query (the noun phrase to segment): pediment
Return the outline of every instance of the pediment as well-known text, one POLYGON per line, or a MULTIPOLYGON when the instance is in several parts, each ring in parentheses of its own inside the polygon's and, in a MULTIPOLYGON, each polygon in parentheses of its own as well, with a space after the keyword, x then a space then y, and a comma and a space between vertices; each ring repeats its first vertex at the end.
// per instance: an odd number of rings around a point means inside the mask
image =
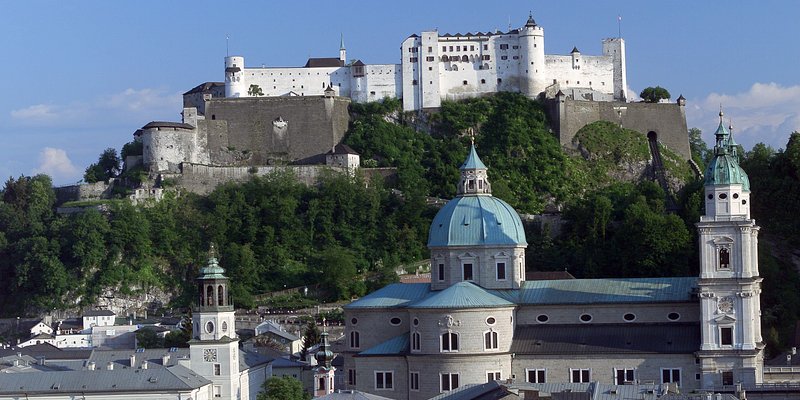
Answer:
POLYGON ((712 240, 712 242, 716 245, 722 245, 733 244, 734 242, 735 241, 731 238, 727 237, 717 237, 712 240))
POLYGON ((722 314, 714 318, 714 321, 718 324, 731 324, 736 322, 736 318, 730 315, 726 314, 722 314))

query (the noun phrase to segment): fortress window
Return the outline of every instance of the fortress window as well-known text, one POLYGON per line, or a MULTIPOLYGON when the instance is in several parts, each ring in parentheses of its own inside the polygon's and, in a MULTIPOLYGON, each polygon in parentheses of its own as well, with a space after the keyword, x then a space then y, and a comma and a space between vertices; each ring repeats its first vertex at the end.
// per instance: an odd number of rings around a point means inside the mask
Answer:
POLYGON ((419 389, 419 372, 410 372, 409 383, 409 389, 412 391, 418 391, 419 389))
POLYGON ((502 83, 502 79, 500 78, 498 78, 497 81, 498 84, 501 84, 502 83))
POLYGON ((449 51, 452 52, 454 51, 453 46, 449 46, 449 51))
POLYGON ((484 60, 490 60, 490 55, 483 55, 482 58, 484 60))
POLYGON ((352 318, 351 320, 351 324, 353 325, 357 325, 358 321, 358 319, 356 318, 352 318))
POLYGON ((461 61, 464 62, 469 62, 469 60, 468 56, 465 55, 461 57, 461 61))
POLYGON ((442 46, 442 52, 446 52, 447 50, 447 46, 442 46))
POLYGON ((722 269, 729 269, 730 267, 730 257, 729 250, 726 248, 721 248, 719 251, 719 268, 722 269))
POLYGON ((578 86, 580 83, 580 81, 577 81, 578 86))
POLYGON ((507 50, 508 48, 508 44, 501 44, 500 47, 501 50, 507 50))
POLYGON ((413 80, 412 83, 412 85, 418 85, 418 81, 417 80, 413 80))
POLYGON ((470 45, 470 51, 474 51, 475 50, 474 45, 470 45))
POLYGON ((441 383, 440 391, 443 392, 453 390, 459 387, 459 373, 444 373, 440 375, 440 385, 441 383))
POLYGON ((441 57, 441 61, 444 62, 450 61, 449 60, 448 56, 444 55, 441 57))
POLYGON ((429 57, 426 57, 426 61, 433 62, 431 61, 435 61, 435 57, 431 56, 427 56, 429 57))
POLYGON ((713 194, 709 194, 708 197, 709 200, 713 199, 714 195, 713 197, 713 194))
POLYGON ((590 369, 570 369, 570 373, 571 383, 586 383, 590 382, 590 369))
POLYGON ((214 120, 216 119, 215 114, 212 114, 211 119, 214 120))
POLYGON ((508 57, 504 55, 502 57, 501 55, 501 60, 507 60, 508 57))
POLYGON ((512 57, 514 60, 518 60, 519 58, 519 56, 514 56, 512 57))
POLYGON ((461 51, 461 46, 456 46, 456 51, 461 51))
POLYGON ((440 347, 442 352, 457 352, 459 349, 458 337, 458 333, 454 332, 446 332, 441 335, 441 340, 440 347))
POLYGON ((662 383, 675 383, 680 385, 680 369, 676 368, 665 368, 661 370, 662 374, 662 383))
POLYGON ((496 265, 496 276, 497 280, 506 280, 506 266, 505 262, 498 262, 496 265))
POLYGON ((520 47, 518 45, 514 45, 513 44, 512 49, 517 49, 520 47))
POLYGON ((557 83, 557 79, 553 79, 553 84, 556 84, 557 83))
POLYGON ((746 205, 747 204, 747 200, 744 200, 743 198, 742 203, 744 205, 746 205))
POLYGON ((217 289, 217 304, 220 306, 224 305, 224 289, 222 285, 219 285, 217 289))
POLYGON ((375 371, 375 390, 393 390, 393 371, 375 371))
MULTIPOLYGON (((474 181, 470 181, 470 188, 473 189, 474 187, 474 181)), ((463 80, 465 81, 462 81, 463 86, 464 85, 468 85, 468 81, 467 80, 463 80)))
POLYGON ((416 57, 412 57, 408 60, 413 63, 414 63, 418 62, 418 58, 416 57))
POLYGON ((428 53, 432 53, 432 48, 430 45, 428 48, 428 53))
POLYGON ((625 315, 624 313, 623 319, 627 322, 631 322, 635 320, 636 318, 635 314, 631 313, 626 313, 625 315))
POLYGON ((483 50, 488 50, 488 45, 484 44, 483 46, 483 50))
POLYGON ((393 317, 392 319, 391 317, 390 323, 391 325, 396 326, 400 325, 402 321, 401 320, 399 317, 393 317))
POLYGON ((738 199, 739 197, 738 193, 735 193, 731 196, 735 199, 738 199))
POLYGON ((486 83, 485 79, 481 79, 481 84, 485 84, 486 83))
POLYGON ((527 378, 527 382, 532 383, 546 383, 546 374, 545 369, 527 369, 526 372, 527 378))

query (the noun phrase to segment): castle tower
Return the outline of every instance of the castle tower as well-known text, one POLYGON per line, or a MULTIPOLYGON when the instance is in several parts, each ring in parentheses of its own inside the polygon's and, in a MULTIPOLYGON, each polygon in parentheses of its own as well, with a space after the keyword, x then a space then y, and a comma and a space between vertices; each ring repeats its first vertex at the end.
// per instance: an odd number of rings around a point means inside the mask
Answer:
POLYGON ((530 14, 525 26, 519 30, 520 60, 519 70, 520 76, 520 89, 522 93, 531 98, 538 96, 542 92, 544 92, 547 85, 545 78, 544 32, 542 27, 538 26, 530 14))
POLYGON ((339 59, 341 63, 341 65, 346 65, 347 61, 346 56, 346 49, 344 43, 343 37, 343 33, 342 32, 340 39, 339 59))
POLYGON ((247 97, 247 90, 243 81, 244 57, 238 56, 229 56, 225 58, 225 97, 247 97))
POLYGON ((701 350, 697 353, 701 363, 702 373, 702 388, 709 388, 723 384, 732 385, 741 382, 745 384, 761 383, 762 377, 763 347, 760 322, 760 284, 762 279, 759 277, 757 239, 759 228, 750 217, 749 198, 750 190, 749 179, 738 163, 730 133, 724 126, 720 111, 720 122, 716 134, 715 154, 705 173, 705 213, 698 224, 700 255, 700 278, 698 283, 701 308, 701 350))
POLYGON ((229 295, 229 282, 213 253, 213 245, 206 266, 202 268, 197 279, 197 302, 193 310, 193 338, 189 341, 191 369, 207 379, 213 381, 213 394, 215 398, 228 399, 237 399, 239 391, 238 339, 235 332, 234 308, 229 295))
POLYGON ((323 319, 323 331, 321 334, 321 341, 319 349, 315 355, 318 365, 314 370, 314 397, 320 397, 334 392, 334 377, 336 368, 331 365, 334 355, 328 343, 328 334, 325 329, 325 322, 323 319))
POLYGON ((432 290, 441 290, 460 282, 471 281, 485 288, 498 289, 518 289, 525 276, 524 250, 527 244, 523 227, 518 214, 509 204, 492 196, 487 173, 488 169, 480 159, 473 144, 466 160, 460 169, 461 175, 457 190, 458 196, 447 203, 437 214, 430 227, 428 245, 431 252, 432 290))
POLYGON ((612 57, 613 67, 613 94, 614 100, 621 101, 627 101, 627 84, 626 65, 625 44, 624 39, 620 38, 603 39, 602 46, 604 55, 612 57))

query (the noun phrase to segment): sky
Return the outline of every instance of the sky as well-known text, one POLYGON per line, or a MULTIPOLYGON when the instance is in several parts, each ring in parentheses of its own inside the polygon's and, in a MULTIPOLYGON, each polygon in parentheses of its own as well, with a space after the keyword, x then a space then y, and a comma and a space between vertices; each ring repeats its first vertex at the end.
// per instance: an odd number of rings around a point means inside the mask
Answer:
POLYGON ((410 0, 402 1, 164 1, 160 0, 116 1, 0 1, 0 80, 3 88, 0 103, 0 178, 47 172, 58 186, 79 181, 85 169, 107 147, 119 149, 133 138, 133 132, 152 120, 180 121, 181 94, 204 81, 223 81, 225 53, 245 56, 246 66, 302 66, 308 57, 337 57, 340 35, 344 36, 348 56, 369 63, 399 63, 400 44, 408 35, 437 28, 441 34, 513 29, 524 25, 530 11, 545 31, 545 54, 568 54, 575 45, 586 55, 601 55, 601 39, 621 35, 626 41, 629 90, 637 94, 645 87, 658 85, 667 88, 674 97, 684 94, 688 126, 702 129, 706 142, 712 145, 720 104, 734 124, 736 139, 748 150, 758 141, 783 149, 792 130, 800 130, 800 26, 800 2, 792 0, 759 2, 675 0, 667 1, 618 0, 554 1, 508 0, 491 2, 410 0))

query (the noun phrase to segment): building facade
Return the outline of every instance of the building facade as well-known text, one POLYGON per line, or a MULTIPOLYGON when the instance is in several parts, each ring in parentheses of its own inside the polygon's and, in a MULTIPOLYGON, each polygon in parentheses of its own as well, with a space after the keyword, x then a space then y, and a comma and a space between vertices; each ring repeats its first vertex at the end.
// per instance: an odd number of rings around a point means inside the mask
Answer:
POLYGON ((739 383, 750 386, 763 382, 763 344, 760 334, 759 278, 756 247, 758 228, 749 215, 749 180, 738 165, 735 144, 720 115, 715 155, 705 176, 706 212, 697 225, 700 233, 701 269, 700 277, 617 279, 576 279, 526 281, 524 255, 526 240, 518 215, 507 203, 493 197, 486 171, 473 146, 462 168, 457 197, 444 206, 431 223, 428 245, 431 252, 431 283, 392 284, 345 306, 345 343, 343 375, 347 377, 346 387, 395 399, 429 398, 465 385, 501 380, 532 383, 671 384, 683 390, 706 389, 739 383))
POLYGON ((626 100, 626 74, 625 43, 622 38, 604 39, 602 43, 603 55, 582 55, 576 46, 568 55, 545 55, 544 31, 530 15, 523 27, 505 32, 498 31, 460 34, 441 34, 437 31, 424 31, 410 36, 401 43, 400 63, 390 64, 365 64, 359 60, 348 62, 342 41, 339 58, 310 58, 303 67, 245 67, 245 59, 241 56, 225 57, 225 97, 321 96, 328 87, 338 96, 348 97, 357 102, 377 101, 386 97, 403 99, 403 108, 407 111, 440 107, 442 100, 456 100, 504 91, 520 92, 532 98, 544 94, 551 99, 560 90, 578 99, 605 101, 626 100))

